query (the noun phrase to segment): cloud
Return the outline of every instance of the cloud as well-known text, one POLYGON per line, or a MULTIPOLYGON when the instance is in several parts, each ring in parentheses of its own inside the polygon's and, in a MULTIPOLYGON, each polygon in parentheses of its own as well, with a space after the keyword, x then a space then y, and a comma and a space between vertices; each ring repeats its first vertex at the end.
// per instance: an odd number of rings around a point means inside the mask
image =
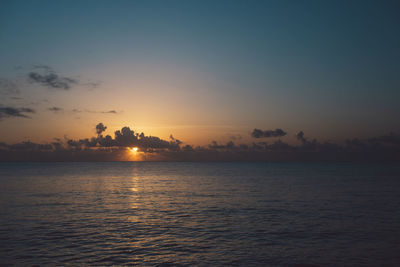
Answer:
POLYGON ((374 145, 377 144, 389 145, 393 146, 400 147, 400 135, 398 135, 394 133, 390 133, 387 135, 380 136, 372 138, 371 138, 367 140, 368 142, 374 145))
POLYGON ((42 150, 49 151, 55 148, 53 146, 52 144, 39 144, 28 141, 24 142, 23 142, 15 144, 9 145, 10 150, 32 151, 44 151, 42 150))
POLYGON ((390 148, 394 148, 400 151, 400 134, 390 133, 389 134, 370 138, 366 139, 352 138, 354 139, 347 139, 345 143, 348 150, 359 151, 364 151, 373 149, 376 150, 380 150, 390 148))
POLYGON ((182 147, 183 152, 184 151, 193 151, 194 150, 193 147, 194 146, 192 146, 188 144, 182 147))
POLYGON ((219 144, 215 141, 212 141, 211 144, 208 145, 208 148, 213 149, 231 149, 235 148, 235 145, 233 141, 231 141, 227 142, 224 146, 223 144, 219 144))
POLYGON ((304 132, 302 131, 298 132, 296 135, 297 139, 301 141, 303 143, 307 142, 306 141, 306 139, 304 137, 304 132))
POLYGON ((98 111, 91 110, 87 110, 73 109, 72 112, 77 113, 82 113, 84 112, 89 113, 93 113, 110 114, 117 114, 121 113, 115 110, 98 111))
POLYGON ((0 78, 0 94, 8 96, 13 96, 18 95, 20 94, 20 90, 16 83, 13 81, 8 79, 0 78))
POLYGON ((103 123, 98 123, 95 128, 96 129, 96 133, 99 135, 103 133, 107 128, 103 123))
POLYGON ((78 84, 78 81, 72 78, 59 76, 58 74, 53 71, 49 71, 48 73, 41 74, 37 72, 31 72, 28 74, 30 81, 38 83, 42 85, 50 88, 68 90, 75 85, 78 84))
POLYGON ((232 141, 223 144, 213 141, 208 145, 194 147, 177 139, 171 134, 168 141, 158 137, 136 132, 127 126, 115 131, 113 136, 109 135, 102 135, 107 128, 103 123, 98 123, 95 128, 97 136, 75 140, 64 137, 64 141, 56 138, 54 142, 41 144, 28 141, 10 145, 0 142, 0 161, 33 161, 96 161, 127 160, 131 154, 129 149, 135 146, 139 148, 141 159, 151 161, 155 160, 160 161, 269 161, 279 162, 286 161, 372 161, 376 162, 387 161, 400 161, 400 135, 395 133, 364 139, 348 139, 344 145, 328 142, 319 142, 315 139, 309 139, 305 137, 304 132, 300 131, 296 135, 301 144, 290 144, 280 140, 271 143, 263 142, 255 142, 248 144, 236 144, 232 141))
POLYGON ((88 82, 81 85, 84 85, 90 88, 95 88, 99 87, 101 83, 99 82, 88 82))
POLYGON ((311 141, 308 140, 305 136, 303 131, 301 131, 296 134, 296 138, 301 142, 303 146, 302 147, 303 149, 306 148, 310 150, 315 150, 317 147, 318 143, 316 139, 314 139, 311 141))
POLYGON ((287 133, 281 129, 280 128, 273 130, 267 130, 265 131, 255 128, 251 134, 252 137, 255 138, 262 138, 277 137, 281 137, 286 135, 287 133))
POLYGON ((114 110, 111 110, 107 111, 101 111, 98 113, 104 113, 113 114, 117 114, 118 112, 114 110))
POLYGON ((93 89, 98 87, 102 83, 98 82, 94 82, 82 81, 80 79, 69 77, 63 76, 58 73, 49 66, 45 65, 34 65, 33 70, 28 73, 28 80, 32 83, 36 83, 49 88, 54 89, 65 90, 69 90, 74 87, 81 86, 93 89))
POLYGON ((171 133, 170 137, 171 141, 173 141, 180 145, 181 144, 183 144, 181 143, 183 142, 178 139, 174 138, 174 137, 171 133))
POLYGON ((24 108, 6 107, 0 107, 0 119, 10 117, 16 117, 29 118, 31 117, 25 114, 29 113, 27 114, 35 113, 35 110, 34 110, 30 108, 24 108))
POLYGON ((51 107, 46 110, 48 110, 55 113, 62 112, 63 110, 63 108, 57 107, 53 106, 55 107, 51 107))
POLYGON ((160 138, 155 136, 147 136, 143 133, 139 133, 135 132, 128 127, 124 127, 120 130, 115 131, 114 138, 109 135, 103 136, 101 135, 107 127, 102 123, 98 123, 95 128, 98 135, 97 137, 88 138, 77 140, 71 139, 67 140, 67 145, 74 148, 79 150, 79 149, 95 147, 139 147, 142 151, 146 151, 150 152, 155 149, 168 149, 176 151, 180 149, 180 145, 183 143, 179 140, 174 138, 169 141, 160 138))

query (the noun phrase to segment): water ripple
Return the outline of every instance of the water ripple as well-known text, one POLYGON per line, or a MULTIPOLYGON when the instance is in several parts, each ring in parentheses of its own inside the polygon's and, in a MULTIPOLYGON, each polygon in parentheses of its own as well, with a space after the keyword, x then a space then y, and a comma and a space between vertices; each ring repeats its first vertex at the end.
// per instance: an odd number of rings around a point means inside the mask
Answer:
POLYGON ((388 165, 310 164, 216 163, 43 163, 39 164, 0 164, 0 253, 1 265, 9 266, 42 265, 56 266, 65 265, 84 265, 103 266, 107 265, 176 266, 306 266, 400 266, 400 178, 400 167, 388 165))

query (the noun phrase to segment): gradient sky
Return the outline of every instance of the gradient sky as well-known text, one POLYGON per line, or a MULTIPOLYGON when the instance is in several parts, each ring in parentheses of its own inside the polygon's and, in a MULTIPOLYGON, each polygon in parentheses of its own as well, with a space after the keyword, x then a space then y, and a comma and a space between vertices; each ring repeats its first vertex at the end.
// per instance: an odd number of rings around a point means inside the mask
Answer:
POLYGON ((398 1, 100 1, 13 1, 1 1, 0 16, 0 76, 2 82, 0 107, 31 108, 37 111, 28 118, 8 117, 0 119, 0 142, 17 142, 26 140, 45 142, 57 137, 81 138, 94 135, 94 126, 99 122, 106 124, 108 134, 124 126, 166 139, 171 134, 187 143, 198 145, 206 144, 213 140, 228 140, 233 136, 240 136, 246 140, 254 128, 267 129, 281 128, 288 132, 287 142, 300 130, 316 138, 336 141, 349 137, 367 137, 399 131, 400 97, 400 21, 398 1), (29 81, 27 74, 37 70, 38 65, 48 66, 63 77, 70 77, 80 82, 67 90, 51 88, 29 81), (53 107, 63 109, 58 112, 47 110, 53 107), (117 113, 105 113, 112 110, 117 113))

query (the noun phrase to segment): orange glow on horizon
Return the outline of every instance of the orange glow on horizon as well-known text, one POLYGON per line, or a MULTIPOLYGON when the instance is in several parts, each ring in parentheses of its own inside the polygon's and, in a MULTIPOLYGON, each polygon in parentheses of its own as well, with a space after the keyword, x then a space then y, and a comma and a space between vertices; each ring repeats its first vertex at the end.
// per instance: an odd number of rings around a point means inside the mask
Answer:
POLYGON ((142 159, 144 152, 140 151, 138 147, 133 147, 129 148, 129 146, 126 151, 127 153, 125 154, 126 160, 133 161, 141 161, 144 159, 142 159))

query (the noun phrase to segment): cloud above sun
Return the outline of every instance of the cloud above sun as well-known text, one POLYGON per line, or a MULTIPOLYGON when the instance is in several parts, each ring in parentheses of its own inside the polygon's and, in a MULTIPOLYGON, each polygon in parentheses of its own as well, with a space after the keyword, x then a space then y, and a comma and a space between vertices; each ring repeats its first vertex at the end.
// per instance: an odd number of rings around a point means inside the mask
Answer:
POLYGON ((0 161, 97 161, 101 160, 110 161, 129 160, 196 161, 334 161, 400 161, 400 134, 391 134, 364 139, 347 139, 343 145, 330 142, 320 142, 315 139, 311 140, 305 136, 304 132, 300 131, 296 134, 299 144, 289 144, 279 139, 287 133, 281 129, 271 130, 255 130, 250 134, 254 139, 265 138, 279 138, 272 142, 261 141, 237 144, 232 140, 226 143, 219 143, 213 140, 209 145, 195 147, 171 136, 169 140, 165 140, 156 136, 146 135, 142 132, 136 132, 127 126, 115 131, 113 136, 109 135, 103 135, 108 129, 103 123, 98 123, 94 128, 95 136, 78 140, 66 138, 47 143, 34 143, 29 141, 12 144, 0 143, 0 161), (131 159, 132 148, 140 154, 139 158, 131 159))

